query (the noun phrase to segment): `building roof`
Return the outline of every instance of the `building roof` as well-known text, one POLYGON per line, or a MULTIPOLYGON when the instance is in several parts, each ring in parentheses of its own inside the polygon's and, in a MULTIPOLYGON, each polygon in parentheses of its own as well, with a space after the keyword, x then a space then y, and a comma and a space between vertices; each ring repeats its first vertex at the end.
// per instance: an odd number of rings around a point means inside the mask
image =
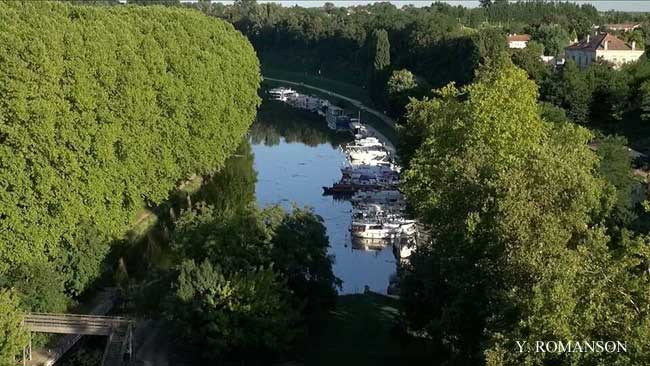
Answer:
POLYGON ((612 24, 605 24, 605 27, 609 29, 615 30, 624 29, 631 29, 636 28, 640 26, 640 23, 616 23, 612 24))
POLYGON ((565 48, 565 50, 581 50, 585 51, 610 50, 619 50, 624 51, 631 50, 633 48, 620 39, 608 33, 602 33, 594 36, 590 36, 586 39, 584 39, 565 48))
POLYGON ((521 35, 514 34, 510 34, 512 35, 508 35, 507 40, 509 42, 519 41, 523 41, 525 42, 530 41, 530 36, 527 34, 519 34, 521 35))

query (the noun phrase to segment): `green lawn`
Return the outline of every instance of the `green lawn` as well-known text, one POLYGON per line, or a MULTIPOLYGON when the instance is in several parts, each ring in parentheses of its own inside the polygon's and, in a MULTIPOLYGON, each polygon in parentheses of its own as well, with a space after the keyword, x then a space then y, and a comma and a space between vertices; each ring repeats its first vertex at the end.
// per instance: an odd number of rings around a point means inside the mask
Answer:
POLYGON ((421 365, 434 366, 432 357, 428 357, 424 346, 420 341, 400 339, 394 329, 398 314, 398 300, 376 294, 370 293, 340 296, 336 310, 332 311, 322 323, 323 327, 317 333, 309 336, 305 361, 305 366, 342 366, 347 365, 362 366, 366 365, 371 366, 421 365))

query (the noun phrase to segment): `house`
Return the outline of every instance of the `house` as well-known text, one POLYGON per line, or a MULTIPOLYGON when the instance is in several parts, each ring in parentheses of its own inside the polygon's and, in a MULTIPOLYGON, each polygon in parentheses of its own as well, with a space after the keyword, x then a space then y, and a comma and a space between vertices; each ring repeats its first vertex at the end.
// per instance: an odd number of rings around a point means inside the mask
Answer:
POLYGON ((627 32, 638 28, 642 25, 639 23, 621 23, 617 24, 605 24, 605 28, 608 30, 615 31, 622 31, 627 32))
POLYGON ((588 35, 586 39, 571 45, 565 48, 565 56, 567 60, 570 59, 576 62, 578 66, 583 68, 587 67, 597 60, 603 60, 612 63, 616 69, 626 63, 637 61, 643 55, 644 51, 636 48, 635 42, 629 45, 620 39, 608 33, 601 33, 593 36, 588 35))
POLYGON ((509 48, 514 49, 521 49, 526 48, 527 44, 530 40, 530 36, 526 34, 519 34, 521 35, 513 34, 509 34, 507 38, 508 46, 509 48))

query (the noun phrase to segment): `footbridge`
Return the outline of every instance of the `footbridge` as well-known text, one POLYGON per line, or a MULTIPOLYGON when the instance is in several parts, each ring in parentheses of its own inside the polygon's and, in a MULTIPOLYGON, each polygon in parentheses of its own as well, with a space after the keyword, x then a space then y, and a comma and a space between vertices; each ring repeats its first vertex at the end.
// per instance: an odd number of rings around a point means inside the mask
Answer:
POLYGON ((30 313, 26 314, 23 320, 23 326, 29 331, 30 339, 28 346, 23 350, 23 366, 52 366, 85 335, 104 336, 108 338, 102 362, 104 366, 123 365, 124 354, 132 355, 132 344, 133 322, 127 319, 119 317, 107 316, 118 300, 120 292, 114 288, 107 288, 97 294, 88 307, 88 314, 70 314, 30 313), (61 335, 46 347, 32 350, 31 334, 37 332, 61 335))
MULTIPOLYGON (((74 344, 82 336, 86 335, 101 336, 107 336, 108 338, 102 362, 102 366, 116 366, 123 365, 124 354, 132 355, 133 324, 130 320, 120 317, 93 315, 71 314, 29 313, 24 316, 23 325, 30 333, 36 332, 73 335, 74 344)), ((31 335, 28 347, 24 350, 23 364, 27 366, 27 361, 39 361, 33 359, 31 347, 31 335)), ((55 361, 45 362, 30 362, 29 364, 51 365, 55 361)))

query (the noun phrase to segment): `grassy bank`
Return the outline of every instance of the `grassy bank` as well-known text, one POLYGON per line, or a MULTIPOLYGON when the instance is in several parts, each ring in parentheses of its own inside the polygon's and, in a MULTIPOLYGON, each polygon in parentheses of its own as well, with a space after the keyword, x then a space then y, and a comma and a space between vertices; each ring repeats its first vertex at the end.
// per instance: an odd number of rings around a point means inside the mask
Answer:
POLYGON ((373 293, 340 296, 337 308, 324 319, 322 328, 315 334, 311 335, 308 341, 305 363, 306 366, 321 366, 342 365, 369 366, 422 365, 433 366, 432 359, 425 346, 422 342, 412 339, 404 339, 395 331, 398 314, 398 300, 373 293))
MULTIPOLYGON (((318 97, 329 100, 333 104, 343 108, 349 113, 355 116, 360 111, 361 120, 375 129, 388 139, 393 145, 397 144, 398 135, 394 128, 386 123, 376 116, 366 111, 361 111, 351 103, 347 101, 328 94, 324 93, 308 88, 295 85, 288 85, 293 89, 301 93, 318 97)), ((263 81, 263 89, 269 89, 278 86, 288 86, 285 84, 267 79, 263 81)), ((348 95, 342 92, 329 89, 327 90, 343 95, 350 98, 354 98, 354 96, 348 95)), ((292 79, 285 77, 284 80, 295 82, 303 82, 303 81, 292 79)), ((280 79, 280 77, 269 74, 264 76, 280 79)), ((312 84, 308 84, 313 86, 325 89, 325 86, 312 84)), ((368 106, 365 102, 364 105, 368 106)))
POLYGON ((274 78, 289 80, 295 82, 300 82, 331 91, 360 101, 366 106, 373 107, 373 104, 365 88, 352 84, 326 78, 304 72, 298 72, 280 69, 262 64, 262 71, 263 75, 274 78))

